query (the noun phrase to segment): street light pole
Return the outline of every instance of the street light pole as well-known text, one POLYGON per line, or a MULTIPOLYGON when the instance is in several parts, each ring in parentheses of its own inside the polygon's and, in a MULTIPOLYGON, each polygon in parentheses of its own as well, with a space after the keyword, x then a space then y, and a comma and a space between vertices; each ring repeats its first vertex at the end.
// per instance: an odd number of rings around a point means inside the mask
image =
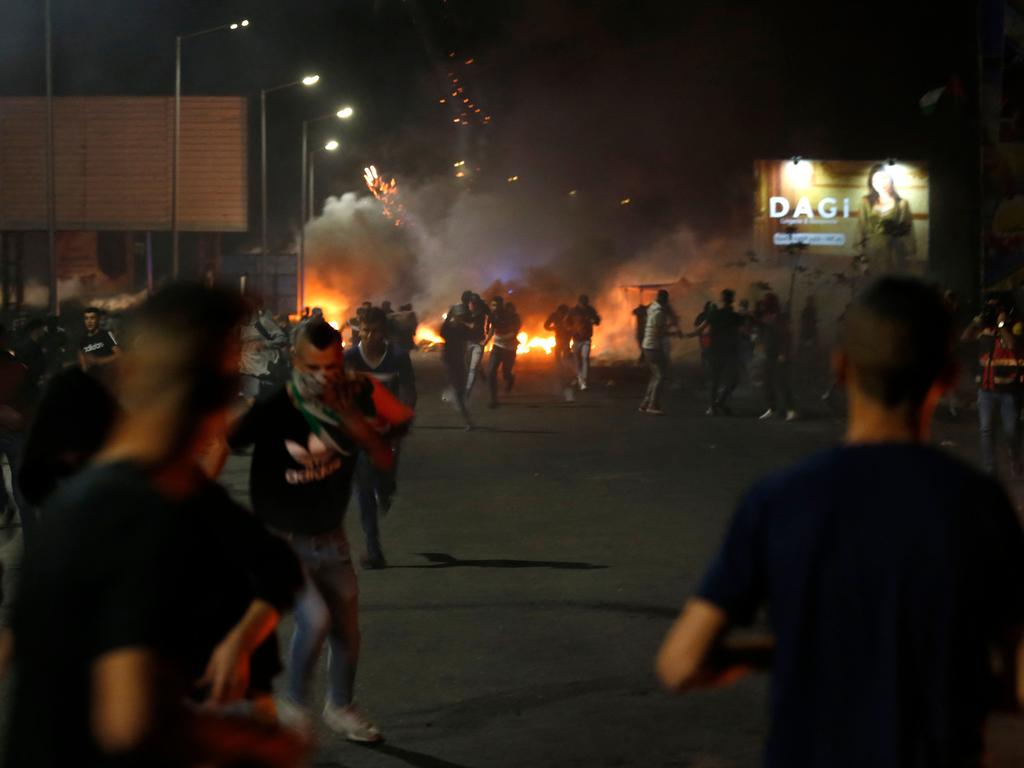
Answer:
POLYGON ((301 174, 301 194, 299 228, 299 249, 296 273, 297 281, 298 306, 297 311, 301 316, 304 306, 305 231, 307 202, 306 196, 307 192, 307 153, 309 121, 303 121, 302 129, 301 161, 302 165, 301 174))
POLYGON ((257 272, 259 283, 259 288, 261 292, 265 291, 264 279, 268 245, 268 231, 267 170, 267 137, 266 114, 266 101, 267 89, 261 89, 260 97, 261 149, 260 159, 261 175, 261 248, 257 272))
POLYGON ((172 190, 171 213, 172 254, 172 277, 176 280, 179 275, 178 199, 180 140, 181 97, 181 64, 182 36, 178 35, 176 39, 175 52, 175 85, 174 108, 172 154, 172 190))
POLYGON ((304 286, 305 266, 305 229, 307 218, 307 213, 308 129, 311 123, 318 122, 333 117, 344 120, 348 119, 353 115, 354 111, 352 107, 346 105, 335 112, 303 121, 302 126, 300 210, 299 225, 299 248, 296 271, 297 281, 297 295, 298 303, 297 310, 300 315, 303 311, 305 298, 304 286))
POLYGON ((44 8, 45 16, 46 97, 47 111, 46 191, 47 226, 48 234, 48 256, 50 272, 50 302, 52 314, 59 315, 59 288, 58 271, 55 241, 56 214, 55 197, 55 154, 52 37, 51 0, 46 0, 44 8))
POLYGON ((178 279, 180 267, 179 248, 179 213, 181 106, 181 77, 182 41, 225 30, 235 30, 248 27, 250 23, 247 18, 241 21, 218 26, 183 35, 177 35, 175 39, 175 89, 172 152, 171 209, 172 265, 172 278, 178 279))
POLYGON ((260 289, 265 291, 266 258, 268 251, 268 197, 267 166, 267 129, 266 98, 269 93, 299 85, 310 87, 319 82, 319 75, 308 75, 299 80, 293 81, 269 88, 261 89, 260 94, 261 152, 261 249, 257 271, 260 289))

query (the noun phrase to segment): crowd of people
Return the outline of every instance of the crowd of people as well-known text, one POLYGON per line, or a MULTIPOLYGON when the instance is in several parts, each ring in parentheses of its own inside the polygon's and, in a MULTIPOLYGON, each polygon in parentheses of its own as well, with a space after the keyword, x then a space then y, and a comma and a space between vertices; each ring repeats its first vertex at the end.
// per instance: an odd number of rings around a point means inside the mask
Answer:
POLYGON ((799 338, 795 345, 792 338, 790 314, 774 292, 766 291, 751 310, 746 299, 735 309, 735 292, 728 288, 721 292, 719 305, 708 301, 694 320, 692 330, 684 332, 679 315, 671 305, 668 290, 660 289, 652 303, 634 308, 636 339, 641 355, 640 359, 651 371, 639 412, 649 415, 663 415, 662 396, 669 372, 671 338, 699 338, 703 384, 708 390, 707 416, 733 415, 730 400, 741 379, 751 380, 753 350, 759 346, 762 352, 759 385, 764 393, 765 407, 759 418, 766 421, 781 415, 787 421, 795 421, 797 414, 791 383, 790 361, 795 347, 816 357, 818 349, 818 320, 815 299, 810 295, 800 317, 799 338))
MULTIPOLYGON (((515 382, 515 366, 523 322, 513 302, 507 301, 504 296, 495 295, 487 303, 479 294, 467 289, 445 314, 440 334, 444 342, 442 356, 450 384, 444 398, 453 402, 463 418, 468 430, 474 425, 467 405, 476 382, 481 379, 487 383, 489 396, 488 408, 499 408, 499 375, 505 394, 511 393, 515 382), (485 350, 489 347, 491 351, 485 369, 484 364, 485 350)), ((554 357, 560 385, 567 400, 573 399, 573 386, 584 392, 588 389, 591 347, 595 327, 601 323, 601 317, 585 295, 580 295, 576 306, 559 305, 544 323, 544 328, 555 335, 554 357)))
POLYGON ((6 589, 0 642, 0 670, 14 672, 4 765, 297 765, 308 747, 311 730, 310 677, 325 640, 330 645, 324 723, 352 741, 378 742, 381 731, 354 701, 360 647, 357 579, 341 519, 354 486, 367 539, 364 569, 385 567, 376 516, 392 504, 399 445, 413 418, 416 393, 411 364, 383 307, 370 307, 360 314, 360 338, 345 350, 340 333, 312 311, 289 333, 257 306, 221 289, 182 284, 162 289, 124 320, 123 345, 97 308, 85 309, 80 340, 49 337, 45 322, 28 321, 0 367, 1 445, 9 458, 24 536, 24 557, 15 589, 6 589), (251 449, 250 512, 241 507, 215 482, 230 450, 251 449), (288 609, 296 616, 284 693, 274 698, 273 680, 283 669, 274 628, 288 609))
MULTIPOLYGON (((156 292, 115 331, 96 307, 84 310, 79 340, 44 320, 26 322, 0 364, 0 444, 14 472, 13 495, 25 536, 24 565, 0 632, 0 674, 14 672, 4 752, 6 766, 300 765, 313 729, 312 675, 325 644, 329 647, 322 720, 352 742, 377 743, 382 731, 356 701, 360 653, 359 580, 343 522, 350 496, 355 495, 365 538, 362 570, 387 568, 378 519, 394 502, 401 442, 411 428, 418 399, 406 309, 365 303, 339 331, 315 307, 288 328, 251 301, 213 287, 178 284, 156 292), (250 452, 248 509, 238 505, 216 481, 231 452, 250 452), (288 610, 294 614, 294 633, 283 655, 276 630, 288 610)), ((722 684, 758 667, 773 669, 772 719, 766 766, 977 766, 983 752, 982 725, 991 707, 1024 705, 1024 534, 1014 508, 996 479, 995 424, 1002 425, 1013 474, 1021 474, 1019 408, 1024 376, 1024 327, 1007 297, 993 295, 959 338, 979 345, 978 405, 983 473, 928 445, 932 416, 957 377, 951 304, 933 288, 913 278, 887 277, 874 281, 846 311, 836 359, 836 382, 846 393, 849 414, 845 443, 755 484, 743 497, 717 556, 666 638, 657 659, 657 675, 674 691, 722 684), (736 636, 730 629, 753 623, 766 605, 770 636, 736 636)), ((765 414, 795 416, 787 369, 792 349, 788 313, 771 291, 744 310, 728 289, 685 330, 663 289, 638 315, 638 343, 650 375, 640 410, 659 416, 672 338, 699 338, 706 363, 710 415, 727 414, 748 344, 762 346, 765 414)), ((512 302, 467 291, 446 314, 442 331, 449 398, 472 427, 468 405, 477 379, 486 381, 491 406, 513 388, 521 319, 512 302)), ((585 295, 573 306, 559 305, 544 324, 556 337, 554 360, 561 386, 587 390, 592 332, 602 319, 585 295)), ((809 300, 800 320, 800 344, 817 343, 816 306, 809 300)))

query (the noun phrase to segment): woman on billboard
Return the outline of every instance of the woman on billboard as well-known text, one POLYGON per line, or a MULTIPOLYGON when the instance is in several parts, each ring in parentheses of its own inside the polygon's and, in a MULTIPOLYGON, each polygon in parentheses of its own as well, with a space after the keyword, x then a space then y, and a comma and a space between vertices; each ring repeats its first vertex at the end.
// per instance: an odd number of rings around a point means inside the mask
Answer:
POLYGON ((860 243, 862 247, 862 257, 870 274, 878 275, 890 272, 902 272, 907 270, 908 262, 916 253, 912 214, 908 201, 901 197, 896 188, 891 171, 885 164, 879 163, 871 167, 868 176, 868 194, 863 196, 860 213, 860 243))

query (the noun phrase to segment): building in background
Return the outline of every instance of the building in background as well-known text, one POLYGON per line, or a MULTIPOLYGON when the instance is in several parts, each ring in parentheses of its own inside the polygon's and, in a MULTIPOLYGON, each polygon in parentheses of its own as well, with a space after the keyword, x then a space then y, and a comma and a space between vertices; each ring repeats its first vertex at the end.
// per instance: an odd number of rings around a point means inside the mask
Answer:
MULTIPOLYGON (((55 99, 55 162, 56 246, 61 299, 85 298, 135 291, 170 274, 170 247, 174 101, 172 97, 63 97, 55 99)), ((182 99, 179 189, 179 224, 181 247, 181 276, 196 278, 219 266, 221 234, 248 230, 247 102, 243 97, 189 97, 182 99)), ((17 309, 24 305, 45 306, 48 299, 49 272, 46 231, 46 104, 43 98, 0 98, 0 277, 4 310, 17 309)))

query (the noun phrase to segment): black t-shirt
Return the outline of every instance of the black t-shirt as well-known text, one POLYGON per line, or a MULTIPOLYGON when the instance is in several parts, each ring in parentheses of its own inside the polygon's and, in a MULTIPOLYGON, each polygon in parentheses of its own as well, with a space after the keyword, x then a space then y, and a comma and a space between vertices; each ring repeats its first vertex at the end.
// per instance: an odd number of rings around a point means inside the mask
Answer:
POLYGON ((771 697, 772 723, 763 764, 771 768, 879 768, 976 766, 981 753, 981 728, 991 693, 988 646, 1007 629, 1024 624, 1024 534, 1004 491, 992 480, 936 449, 908 443, 835 448, 756 484, 742 500, 722 548, 699 589, 700 596, 725 610, 733 623, 748 623, 765 604, 776 641, 771 697))
POLYGON ((114 349, 119 346, 110 331, 100 330, 93 335, 85 334, 80 343, 80 349, 83 353, 97 357, 105 358, 114 354, 114 349))
POLYGON ((710 324, 711 338, 711 351, 716 354, 725 355, 733 355, 738 353, 740 341, 740 331, 746 321, 730 307, 724 307, 713 310, 709 316, 708 320, 710 324))
MULTIPOLYGON (((158 750, 114 762, 101 756, 91 736, 89 717, 91 665, 107 652, 141 647, 154 652, 180 694, 190 693, 192 682, 202 675, 212 650, 257 596, 285 611, 302 581, 301 569, 287 544, 268 533, 253 516, 232 502, 220 487, 207 480, 188 500, 172 501, 155 491, 145 473, 134 464, 117 463, 87 469, 62 488, 42 512, 39 539, 26 563, 14 611, 13 629, 17 640, 13 696, 9 713, 4 766, 42 768, 73 766, 165 765, 158 750)), ((267 681, 276 670, 277 650, 271 642, 253 656, 252 676, 267 681)))
MULTIPOLYGON (((256 403, 242 420, 229 441, 233 447, 254 446, 250 477, 251 502, 256 515, 275 530, 304 535, 324 534, 336 529, 341 525, 349 498, 352 478, 358 451, 357 443, 342 435, 332 434, 342 453, 334 451, 312 431, 309 424, 282 387, 265 401, 256 403)), ((357 398, 360 409, 370 417, 374 414, 371 384, 367 381, 357 398)))
POLYGON ((577 305, 570 310, 569 319, 569 324, 574 338, 581 341, 591 339, 593 335, 593 327, 600 323, 600 318, 593 306, 589 305, 583 306, 577 305))

